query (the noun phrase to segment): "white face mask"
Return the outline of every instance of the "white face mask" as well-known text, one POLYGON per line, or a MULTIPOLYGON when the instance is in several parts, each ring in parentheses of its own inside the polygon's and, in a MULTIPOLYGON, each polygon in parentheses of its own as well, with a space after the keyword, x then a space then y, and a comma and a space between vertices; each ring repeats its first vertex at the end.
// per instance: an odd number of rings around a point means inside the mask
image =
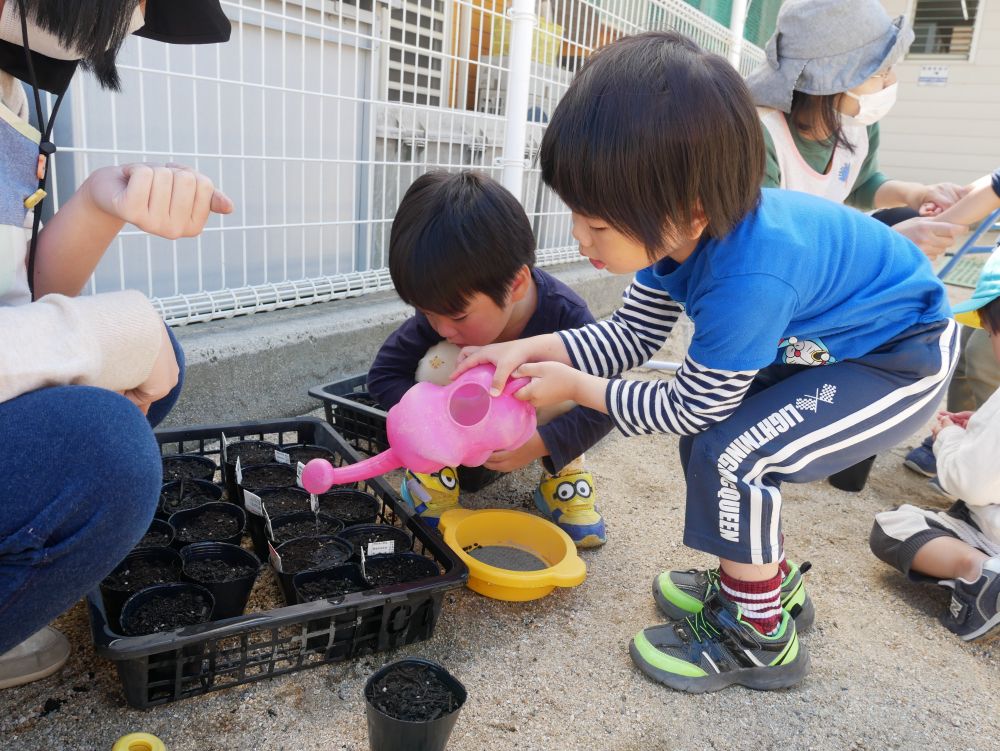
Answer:
MULTIPOLYGON (((80 60, 84 55, 74 48, 67 48, 55 34, 42 28, 29 19, 27 25, 29 47, 34 52, 53 59, 62 60, 80 60)), ((17 0, 7 0, 0 15, 0 40, 22 46, 23 40, 20 15, 17 0)), ((136 6, 129 27, 129 34, 140 28, 145 22, 140 8, 136 6)))
POLYGON ((841 118, 847 122, 865 126, 872 125, 887 115, 896 102, 898 87, 897 82, 885 87, 880 91, 872 94, 858 95, 849 91, 843 92, 848 96, 858 101, 859 111, 857 115, 852 116, 844 114, 841 118))

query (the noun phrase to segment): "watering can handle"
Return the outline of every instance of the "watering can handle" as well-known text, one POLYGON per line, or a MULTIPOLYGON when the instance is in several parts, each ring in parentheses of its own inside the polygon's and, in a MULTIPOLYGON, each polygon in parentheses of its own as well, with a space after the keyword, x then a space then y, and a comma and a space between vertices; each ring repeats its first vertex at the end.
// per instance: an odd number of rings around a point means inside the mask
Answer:
POLYGON ((528 385, 531 381, 531 379, 527 377, 522 377, 514 379, 510 379, 507 383, 502 391, 502 395, 514 395, 514 393, 524 386, 528 385))

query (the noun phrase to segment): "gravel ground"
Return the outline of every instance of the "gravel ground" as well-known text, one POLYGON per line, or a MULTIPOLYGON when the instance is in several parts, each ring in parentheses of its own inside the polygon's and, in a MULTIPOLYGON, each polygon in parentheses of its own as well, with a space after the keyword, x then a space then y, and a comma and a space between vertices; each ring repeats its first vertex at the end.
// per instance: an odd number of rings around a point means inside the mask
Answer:
MULTIPOLYGON (((945 502, 900 464, 907 445, 879 457, 866 489, 857 495, 837 491, 824 482, 785 486, 785 530, 790 558, 814 563, 806 581, 817 608, 816 627, 802 639, 812 655, 812 672, 798 688, 779 692, 755 692, 739 688, 698 696, 675 693, 647 680, 631 663, 626 646, 634 633, 658 620, 649 582, 661 569, 708 564, 711 560, 682 546, 684 484, 673 436, 626 439, 614 434, 588 454, 608 526, 608 544, 584 555, 590 575, 582 585, 527 604, 493 601, 464 589, 449 594, 432 640, 389 653, 302 672, 144 711, 126 707, 113 665, 94 655, 84 608, 79 604, 56 623, 71 637, 74 655, 57 676, 0 694, 0 738, 9 750, 105 750, 122 734, 144 730, 162 738, 170 751, 258 748, 273 751, 363 750, 368 747, 362 688, 367 677, 384 662, 415 654, 443 662, 466 686, 470 694, 448 746, 453 751, 496 749, 831 749, 996 749, 1000 730, 1000 702, 994 689, 1000 680, 995 644, 963 645, 935 620, 947 603, 944 589, 911 585, 869 553, 867 540, 874 512, 903 501, 944 507, 945 502)), ((465 505, 527 507, 538 471, 529 469, 506 477, 465 505)))

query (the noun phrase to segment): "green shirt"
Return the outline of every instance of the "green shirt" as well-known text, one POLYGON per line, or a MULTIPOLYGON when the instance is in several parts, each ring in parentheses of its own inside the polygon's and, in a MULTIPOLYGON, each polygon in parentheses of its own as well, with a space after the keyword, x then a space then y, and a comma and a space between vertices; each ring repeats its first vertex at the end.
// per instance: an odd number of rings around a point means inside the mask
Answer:
MULTIPOLYGON (((869 143, 869 149, 854 186, 845 202, 849 205, 862 210, 870 210, 874 208, 874 198, 876 190, 889 179, 878 169, 879 125, 876 123, 867 127, 869 143)), ((805 162, 816 172, 822 174, 829 163, 833 152, 833 145, 828 141, 817 141, 804 138, 796 127, 789 122, 789 127, 794 143, 805 162)), ((763 130, 766 149, 766 166, 763 187, 779 188, 781 176, 773 141, 768 130, 764 126, 763 130)))

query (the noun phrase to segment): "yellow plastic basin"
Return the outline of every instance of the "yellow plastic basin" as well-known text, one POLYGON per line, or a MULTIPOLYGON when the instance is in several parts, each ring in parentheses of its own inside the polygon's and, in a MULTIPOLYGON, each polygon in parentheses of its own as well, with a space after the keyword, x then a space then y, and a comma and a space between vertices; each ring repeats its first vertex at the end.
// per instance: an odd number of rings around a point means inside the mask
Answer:
POLYGON ((556 587, 570 587, 579 585, 586 579, 586 566, 577 554, 575 545, 569 536, 553 523, 539 517, 519 511, 498 509, 474 511, 463 509, 446 511, 440 518, 440 529, 446 542, 465 562, 470 572, 467 587, 490 598, 511 601, 526 601, 540 598, 550 593, 556 587))

